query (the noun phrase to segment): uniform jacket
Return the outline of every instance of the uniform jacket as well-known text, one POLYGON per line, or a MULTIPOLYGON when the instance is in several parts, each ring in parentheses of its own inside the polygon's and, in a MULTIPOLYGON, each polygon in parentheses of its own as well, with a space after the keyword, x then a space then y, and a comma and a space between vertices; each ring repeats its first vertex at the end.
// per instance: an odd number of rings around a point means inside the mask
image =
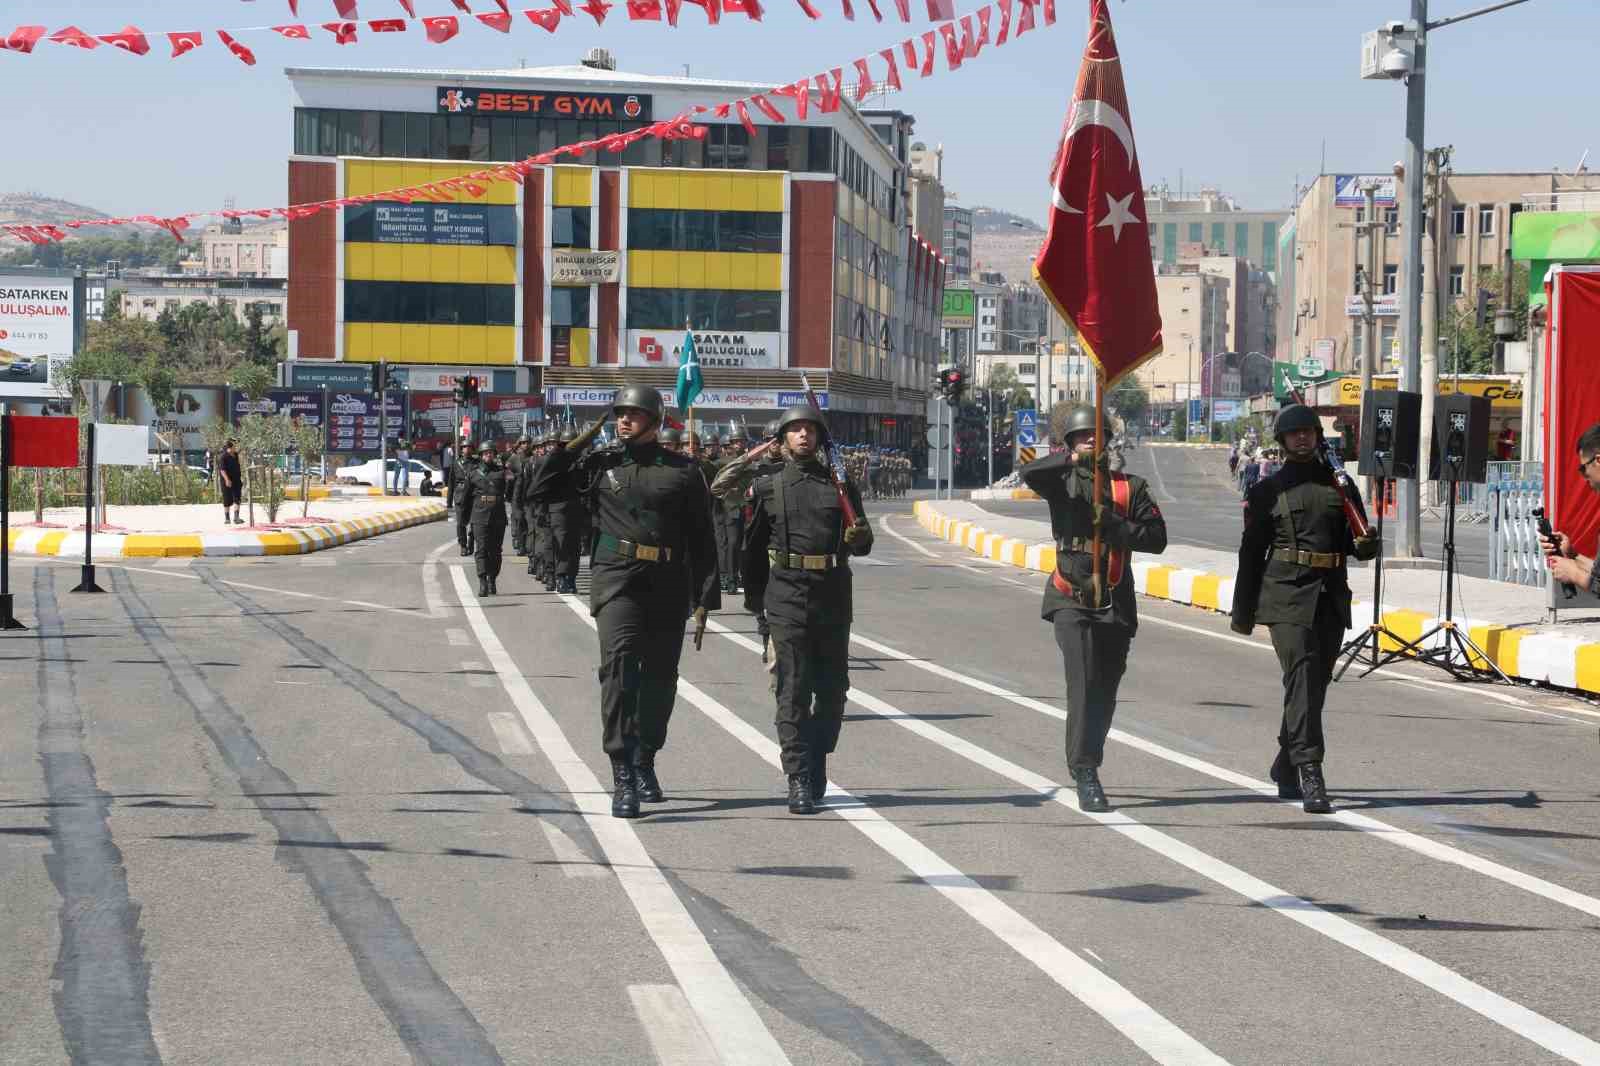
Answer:
POLYGON ((505 522, 509 494, 512 488, 511 474, 501 465, 488 466, 479 462, 466 474, 459 499, 471 515, 474 522, 481 520, 505 522))
MULTIPOLYGON (((1068 462, 1069 452, 1061 451, 1023 467, 1021 474, 1026 484, 1048 503, 1057 550, 1057 572, 1076 589, 1092 588, 1093 556, 1089 550, 1068 550, 1062 546, 1076 540, 1093 540, 1093 468, 1068 462)), ((1102 577, 1109 575, 1109 560, 1113 550, 1161 554, 1167 545, 1167 532, 1164 519, 1143 478, 1123 474, 1129 486, 1130 504, 1127 518, 1116 515, 1111 502, 1111 473, 1103 473, 1104 505, 1102 511, 1102 577)), ((1124 565, 1120 581, 1111 589, 1109 620, 1133 630, 1137 628, 1137 609, 1131 565, 1124 565)), ((1060 610, 1091 611, 1087 605, 1061 592, 1053 577, 1046 582, 1040 616, 1049 621, 1060 610)))
POLYGON ((609 601, 624 594, 651 603, 675 603, 714 611, 721 607, 716 555, 706 483, 692 460, 651 444, 610 447, 593 451, 556 450, 541 465, 530 494, 537 503, 575 498, 587 501, 597 534, 636 544, 671 548, 672 559, 653 562, 624 557, 601 542, 591 558, 591 613, 597 613, 609 601))
MULTIPOLYGON (((765 610, 768 621, 791 625, 822 624, 848 624, 853 618, 852 577, 847 558, 869 554, 873 540, 870 528, 849 546, 843 541, 844 517, 838 495, 826 468, 818 460, 798 461, 790 458, 780 467, 757 479, 752 486, 752 516, 744 541, 744 572, 747 608, 756 612, 765 610), (800 555, 837 555, 842 565, 826 570, 807 570, 770 564, 768 550, 800 555)), ((845 485, 856 514, 866 517, 859 491, 853 481, 845 485)))
POLYGON ((1273 548, 1284 548, 1349 556, 1358 554, 1330 469, 1321 462, 1290 462, 1252 487, 1246 495, 1244 522, 1232 607, 1232 620, 1239 625, 1290 623, 1312 625, 1320 599, 1330 597, 1347 629, 1350 624, 1351 592, 1345 566, 1314 568, 1270 557, 1273 548))

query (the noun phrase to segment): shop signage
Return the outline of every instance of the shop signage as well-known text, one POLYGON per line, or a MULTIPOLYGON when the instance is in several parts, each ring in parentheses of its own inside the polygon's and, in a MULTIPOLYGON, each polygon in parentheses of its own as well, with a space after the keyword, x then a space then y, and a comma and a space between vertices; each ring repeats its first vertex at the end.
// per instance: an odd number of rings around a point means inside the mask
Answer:
POLYGON ((1316 376, 1310 376, 1300 373, 1300 364, 1289 362, 1273 362, 1273 388, 1275 399, 1281 403, 1289 399, 1291 391, 1295 389, 1303 389, 1308 386, 1338 375, 1326 373, 1316 376))
POLYGON ((297 423, 316 426, 321 424, 322 396, 320 390, 272 390, 262 400, 253 402, 241 394, 234 394, 231 420, 235 423, 248 414, 272 415, 287 414, 297 423))
POLYGON ((56 394, 51 387, 52 374, 74 354, 77 310, 73 279, 69 277, 0 275, 0 392, 14 395, 51 396, 56 394))
MULTIPOLYGON (((377 396, 373 393, 337 391, 328 395, 327 451, 332 452, 376 452, 380 450, 383 419, 380 415, 377 396)), ((399 393, 391 392, 385 396, 388 434, 391 440, 396 439, 405 431, 399 393)))
POLYGON ((349 363, 329 361, 321 363, 298 361, 292 363, 289 384, 295 388, 317 388, 321 387, 366 390, 372 387, 376 368, 375 364, 363 363, 349 363))
POLYGON ((1327 368, 1323 358, 1319 356, 1306 356, 1299 361, 1297 369, 1300 377, 1313 379, 1322 377, 1326 372, 1327 368))
POLYGON ((479 246, 516 246, 518 234, 516 208, 510 205, 417 203, 382 203, 351 205, 344 209, 344 233, 346 242, 479 246))
MULTIPOLYGON (((755 410, 771 411, 808 404, 806 394, 801 391, 706 389, 696 400, 696 411, 725 410, 755 410)), ((604 407, 610 405, 616 390, 607 388, 581 387, 551 387, 546 389, 546 402, 549 407, 604 407)), ((674 401, 673 391, 662 389, 661 393, 664 405, 672 406, 674 401)), ((828 409, 828 393, 820 392, 817 399, 824 411, 828 409)))
POLYGON ((543 117, 624 120, 650 120, 652 96, 645 94, 620 94, 489 89, 439 86, 437 90, 437 112, 443 114, 537 115, 543 117))
POLYGON ((407 367, 405 371, 405 380, 408 388, 415 391, 432 392, 452 392, 461 378, 470 375, 475 375, 478 379, 478 386, 480 393, 489 393, 494 391, 494 373, 484 370, 453 369, 447 370, 437 370, 418 367, 407 367))
MULTIPOLYGON (((693 333, 697 356, 702 367, 708 369, 766 370, 782 369, 782 332, 699 331, 693 333)), ((683 331, 636 330, 627 332, 627 366, 676 368, 680 361, 683 331)))
POLYGON ((551 284, 561 286, 581 286, 616 283, 620 282, 620 250, 553 249, 551 284))
MULTIPOLYGON (((1394 317, 1400 314, 1400 298, 1398 294, 1377 295, 1373 299, 1373 312, 1376 317, 1394 317)), ((1353 318, 1359 318, 1365 316, 1365 297, 1358 295, 1346 295, 1346 316, 1353 318)))
POLYGON ((1379 207, 1392 207, 1397 205, 1396 178, 1392 175, 1359 175, 1341 174, 1334 177, 1335 206, 1342 208, 1362 207, 1365 203, 1365 185, 1369 182, 1375 183, 1375 205, 1379 207))
POLYGON ((970 329, 975 327, 976 304, 974 291, 965 289, 945 289, 943 293, 942 324, 944 328, 957 329, 970 329))
MULTIPOLYGON (((1459 392, 1464 395, 1482 396, 1490 400, 1492 408, 1521 409, 1523 393, 1521 382, 1514 378, 1504 377, 1463 379, 1459 383, 1459 392)), ((1361 385, 1359 377, 1343 377, 1338 384, 1337 403, 1342 406, 1359 406, 1361 402, 1361 385)), ((1397 378, 1393 375, 1374 377, 1372 383, 1374 390, 1391 390, 1397 388, 1397 378)), ((1456 382, 1453 378, 1441 377, 1438 383, 1437 395, 1451 395, 1457 392, 1456 382)))

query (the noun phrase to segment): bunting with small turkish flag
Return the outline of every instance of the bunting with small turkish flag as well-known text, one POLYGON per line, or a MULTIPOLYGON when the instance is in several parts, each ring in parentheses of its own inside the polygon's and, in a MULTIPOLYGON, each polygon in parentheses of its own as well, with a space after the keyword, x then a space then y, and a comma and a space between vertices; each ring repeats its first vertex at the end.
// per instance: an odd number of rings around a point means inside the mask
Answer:
POLYGON ((38 25, 17 26, 11 34, 0 40, 0 48, 25 53, 31 53, 38 41, 44 37, 47 27, 38 25))
POLYGON ((433 43, 443 43, 455 37, 459 31, 458 19, 454 16, 430 16, 422 19, 427 39, 433 43))
POLYGON ((237 40, 225 30, 216 31, 219 40, 242 62, 246 65, 253 66, 256 62, 256 58, 252 50, 237 40))
POLYGON ((150 47, 146 35, 137 27, 130 24, 116 33, 100 35, 99 39, 103 42, 112 46, 140 56, 148 54, 150 47))
POLYGON ((176 57, 198 48, 203 44, 203 34, 199 31, 175 31, 166 33, 172 48, 172 57, 176 57))
POLYGON ((1034 264, 1034 278, 1080 337, 1082 344, 1103 373, 1103 393, 1162 349, 1161 323, 1146 225, 1147 218, 1125 86, 1106 0, 1090 0, 1090 30, 1080 72, 1051 172, 1051 203, 1048 233, 1034 264))

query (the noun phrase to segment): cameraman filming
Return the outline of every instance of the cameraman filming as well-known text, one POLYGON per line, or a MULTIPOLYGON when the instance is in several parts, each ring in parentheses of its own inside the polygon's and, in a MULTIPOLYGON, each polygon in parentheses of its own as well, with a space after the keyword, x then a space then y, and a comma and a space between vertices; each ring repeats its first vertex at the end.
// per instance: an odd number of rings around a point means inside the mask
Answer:
MULTIPOLYGON (((1547 564, 1556 582, 1574 585, 1600 596, 1600 572, 1593 558, 1578 554, 1566 533, 1555 532, 1553 540, 1540 535, 1540 545, 1546 555, 1547 564)), ((1576 447, 1579 460, 1579 471, 1592 491, 1600 492, 1600 422, 1588 427, 1579 438, 1576 447)))

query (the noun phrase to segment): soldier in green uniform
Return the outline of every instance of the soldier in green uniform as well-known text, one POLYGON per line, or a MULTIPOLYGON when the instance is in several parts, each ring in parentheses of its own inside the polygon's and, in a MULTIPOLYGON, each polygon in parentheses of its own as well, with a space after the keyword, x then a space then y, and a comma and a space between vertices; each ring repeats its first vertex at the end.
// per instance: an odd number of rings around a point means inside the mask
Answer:
MULTIPOLYGON (((586 509, 582 498, 575 485, 569 481, 551 494, 546 503, 550 534, 551 579, 555 593, 576 593, 576 583, 582 547, 581 543, 584 532, 586 509)), ((574 443, 578 433, 571 427, 560 432, 552 448, 552 453, 574 443)))
POLYGON ((1143 479, 1106 470, 1107 456, 1097 440, 1094 409, 1078 405, 1063 412, 1052 427, 1052 438, 1066 448, 1021 468, 1023 482, 1048 503, 1056 551, 1056 567, 1045 585, 1041 616, 1052 623, 1064 663, 1068 709, 1065 751, 1082 810, 1107 811, 1109 804, 1098 775, 1115 710, 1117 693, 1138 624, 1130 552, 1160 554, 1168 544, 1165 522, 1143 479), (1100 591, 1094 587, 1095 510, 1100 511, 1100 591), (1101 466, 1101 499, 1094 500, 1095 466, 1101 466))
MULTIPOLYGON (((533 496, 533 531, 534 541, 530 554, 530 571, 544 586, 547 591, 554 591, 554 579, 551 555, 551 533, 549 517, 549 501, 543 497, 533 496)), ((541 441, 539 452, 540 474, 558 444, 558 435, 552 430, 547 429, 541 441)))
MULTIPOLYGON (((1281 409, 1273 431, 1287 459, 1281 468, 1248 490, 1231 614, 1231 629, 1247 636, 1258 622, 1268 626, 1283 674, 1284 700, 1277 755, 1270 771, 1281 798, 1302 800, 1307 813, 1328 813, 1331 809, 1322 768, 1325 753, 1322 717, 1325 695, 1346 631, 1350 628, 1352 595, 1347 578, 1347 558, 1370 559, 1378 553, 1377 538, 1354 539, 1332 468, 1318 456, 1323 441, 1320 421, 1314 410, 1297 404, 1281 409)), ((1352 493, 1351 500, 1359 510, 1360 499, 1352 493)))
POLYGON ((457 538, 461 556, 465 557, 473 555, 472 531, 470 509, 462 504, 462 493, 478 464, 475 457, 467 450, 463 441, 463 453, 452 467, 452 503, 455 508, 455 518, 457 538))
POLYGON ((655 768, 656 753, 664 746, 675 699, 686 617, 695 617, 697 648, 703 635, 707 613, 721 607, 708 498, 703 477, 690 459, 665 450, 656 439, 663 412, 660 394, 654 387, 626 386, 613 397, 620 446, 585 452, 606 421, 603 417, 553 455, 543 467, 532 491, 537 499, 551 499, 573 490, 588 503, 597 531, 590 571, 590 610, 596 622, 600 655, 602 739, 614 772, 613 816, 637 818, 640 802, 660 802, 665 798, 655 768))
POLYGON ((496 580, 500 570, 506 523, 506 501, 511 486, 507 470, 498 461, 493 443, 485 440, 480 449, 480 460, 469 475, 460 496, 461 504, 471 515, 473 537, 476 545, 474 554, 480 596, 497 595, 496 580))
POLYGON ((538 509, 531 495, 531 488, 546 457, 544 452, 545 430, 539 429, 530 442, 530 452, 519 473, 513 495, 514 504, 523 516, 523 554, 528 558, 527 575, 534 576, 537 572, 537 529, 538 509))
POLYGON ((672 452, 681 454, 683 450, 683 435, 681 431, 670 426, 662 429, 658 435, 658 440, 663 448, 672 452))
POLYGON ((526 434, 518 439, 515 447, 508 456, 506 464, 507 473, 512 487, 513 499, 508 509, 508 526, 510 533, 513 550, 517 556, 526 555, 526 547, 524 542, 525 526, 523 510, 514 504, 515 486, 520 483, 523 466, 528 462, 531 454, 531 440, 526 434))

